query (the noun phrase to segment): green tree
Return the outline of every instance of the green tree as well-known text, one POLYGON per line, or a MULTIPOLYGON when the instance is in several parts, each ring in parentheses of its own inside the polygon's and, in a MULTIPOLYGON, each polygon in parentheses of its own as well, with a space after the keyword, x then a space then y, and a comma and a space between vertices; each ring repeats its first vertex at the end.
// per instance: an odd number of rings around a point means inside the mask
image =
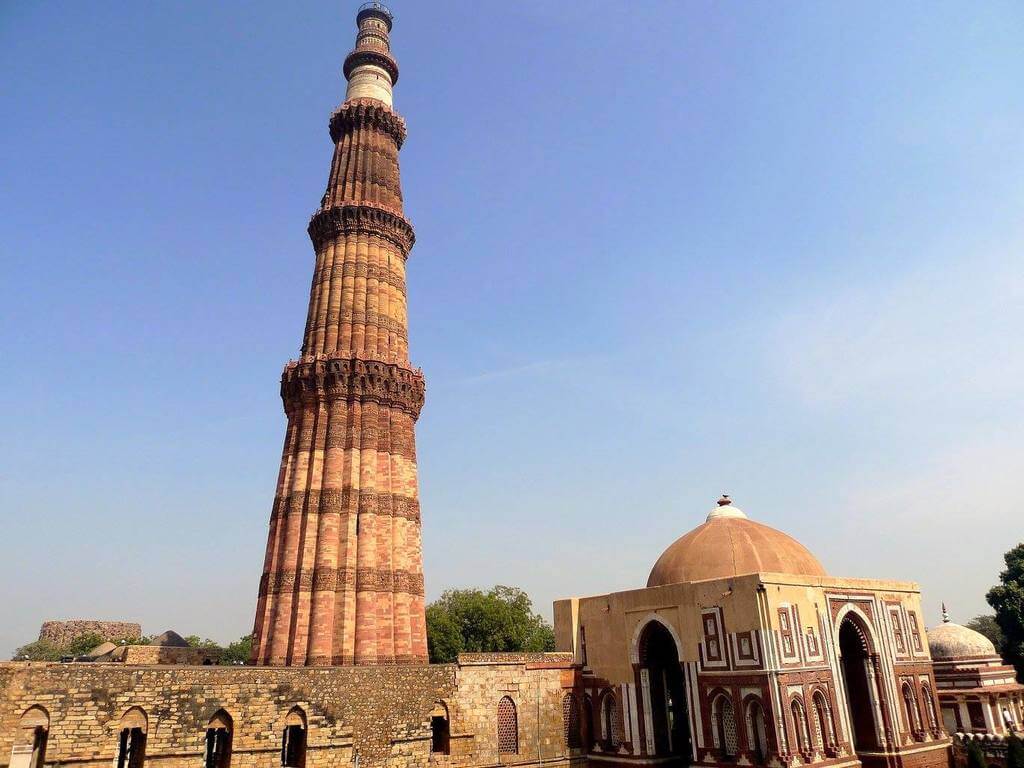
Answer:
POLYGON ((1015 735, 1011 735, 1007 741, 1007 768, 1024 768, 1024 743, 1015 735))
POLYGON ((229 644, 220 657, 220 665, 234 665, 247 663, 250 657, 252 645, 252 634, 241 637, 239 640, 229 644))
POLYGON ((47 661, 57 661, 64 657, 80 657, 105 642, 104 637, 97 633, 86 633, 74 638, 66 647, 61 647, 47 640, 38 640, 16 649, 12 658, 16 660, 47 661))
POLYGON ((1006 661, 1015 666, 1018 680, 1024 680, 1024 542, 1007 552, 1004 557, 1006 568, 1000 575, 1000 583, 989 590, 986 596, 995 613, 995 618, 1004 636, 1001 652, 1006 661))
POLYGON ((968 628, 978 632, 990 640, 994 645, 998 651, 1001 651, 1004 641, 1004 637, 999 625, 996 620, 995 616, 990 614, 985 614, 974 617, 964 625, 968 628))
POLYGON ((439 663, 453 662, 460 652, 494 652, 549 651, 554 649, 554 632, 539 614, 534 613, 529 595, 517 588, 498 585, 486 592, 476 589, 457 589, 445 591, 438 600, 430 604, 426 610, 429 655, 432 662, 439 663))
POLYGON ((63 651, 54 644, 46 640, 38 640, 17 648, 12 656, 12 660, 46 661, 59 661, 63 651))
POLYGON ((978 739, 971 739, 967 745, 967 764, 968 768, 988 768, 987 761, 978 739))
POLYGON ((201 638, 197 635, 188 635, 183 638, 190 647, 194 648, 198 648, 218 650, 223 650, 222 646, 215 640, 208 638, 201 638))

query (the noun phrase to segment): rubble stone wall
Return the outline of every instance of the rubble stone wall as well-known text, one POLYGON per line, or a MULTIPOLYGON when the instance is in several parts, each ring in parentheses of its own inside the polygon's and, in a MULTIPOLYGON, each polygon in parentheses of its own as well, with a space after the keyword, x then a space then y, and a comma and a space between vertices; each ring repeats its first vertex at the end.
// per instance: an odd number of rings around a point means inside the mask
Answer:
POLYGON ((61 648, 65 647, 77 638, 85 634, 94 633, 101 635, 105 641, 117 642, 122 639, 133 640, 141 637, 141 625, 137 623, 114 621, 80 620, 71 620, 67 621, 47 621, 42 624, 38 639, 48 641, 61 648))
POLYGON ((515 662, 511 659, 500 663, 309 668, 265 667, 139 666, 124 664, 0 663, 0 766, 8 765, 12 754, 30 734, 23 718, 37 718, 41 708, 49 719, 45 763, 108 768, 116 758, 122 718, 144 716, 146 724, 145 768, 196 768, 202 765, 207 725, 222 710, 231 719, 231 768, 278 768, 283 730, 290 713, 298 707, 307 724, 307 768, 351 768, 357 751, 361 766, 466 768, 477 766, 565 765, 583 762, 582 753, 566 749, 562 718, 562 697, 573 682, 573 670, 559 659, 515 662), (514 699, 519 715, 519 754, 497 754, 497 706, 505 694, 514 699), (448 711, 450 726, 450 755, 431 754, 431 713, 448 711))

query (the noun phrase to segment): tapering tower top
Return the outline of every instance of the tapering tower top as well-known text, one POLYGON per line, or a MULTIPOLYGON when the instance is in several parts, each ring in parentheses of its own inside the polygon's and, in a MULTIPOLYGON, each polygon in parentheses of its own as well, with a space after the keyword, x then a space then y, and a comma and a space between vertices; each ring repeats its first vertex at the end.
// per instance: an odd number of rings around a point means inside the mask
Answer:
POLYGON ((383 3, 373 1, 363 3, 357 12, 356 19, 358 30, 355 48, 346 56, 343 72, 348 81, 346 100, 362 98, 378 100, 392 107, 392 88, 398 78, 398 66, 391 53, 389 36, 392 26, 393 14, 383 3))

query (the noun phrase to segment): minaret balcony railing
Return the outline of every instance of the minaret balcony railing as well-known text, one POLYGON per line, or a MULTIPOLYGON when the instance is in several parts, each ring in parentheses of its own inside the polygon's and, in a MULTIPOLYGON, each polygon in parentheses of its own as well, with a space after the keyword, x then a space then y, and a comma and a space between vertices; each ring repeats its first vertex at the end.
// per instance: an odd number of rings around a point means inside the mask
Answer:
POLYGON ((397 83, 399 72, 397 63, 388 51, 372 47, 357 48, 351 50, 346 57, 343 66, 343 74, 348 79, 356 67, 364 65, 375 65, 388 72, 393 85, 397 83))
POLYGON ((375 0, 370 0, 372 1, 362 3, 357 10, 357 19, 365 11, 376 11, 386 16, 389 21, 393 21, 394 17, 390 9, 382 3, 375 0))

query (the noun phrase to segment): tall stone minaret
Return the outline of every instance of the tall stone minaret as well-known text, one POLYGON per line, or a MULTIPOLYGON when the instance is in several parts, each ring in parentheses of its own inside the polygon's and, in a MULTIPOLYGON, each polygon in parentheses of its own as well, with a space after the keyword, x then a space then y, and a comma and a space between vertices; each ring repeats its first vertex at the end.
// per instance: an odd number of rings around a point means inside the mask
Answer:
POLYGON ((424 399, 424 379, 408 359, 405 262, 414 241, 413 229, 403 214, 397 155, 406 135, 404 120, 392 110, 392 89, 399 71, 390 51, 391 12, 377 1, 359 7, 355 49, 345 58, 346 100, 330 118, 330 134, 335 147, 326 191, 308 229, 316 256, 301 358, 285 366, 280 389, 288 422, 256 611, 252 662, 263 665, 332 665, 426 663, 427 653, 414 427, 424 399))

